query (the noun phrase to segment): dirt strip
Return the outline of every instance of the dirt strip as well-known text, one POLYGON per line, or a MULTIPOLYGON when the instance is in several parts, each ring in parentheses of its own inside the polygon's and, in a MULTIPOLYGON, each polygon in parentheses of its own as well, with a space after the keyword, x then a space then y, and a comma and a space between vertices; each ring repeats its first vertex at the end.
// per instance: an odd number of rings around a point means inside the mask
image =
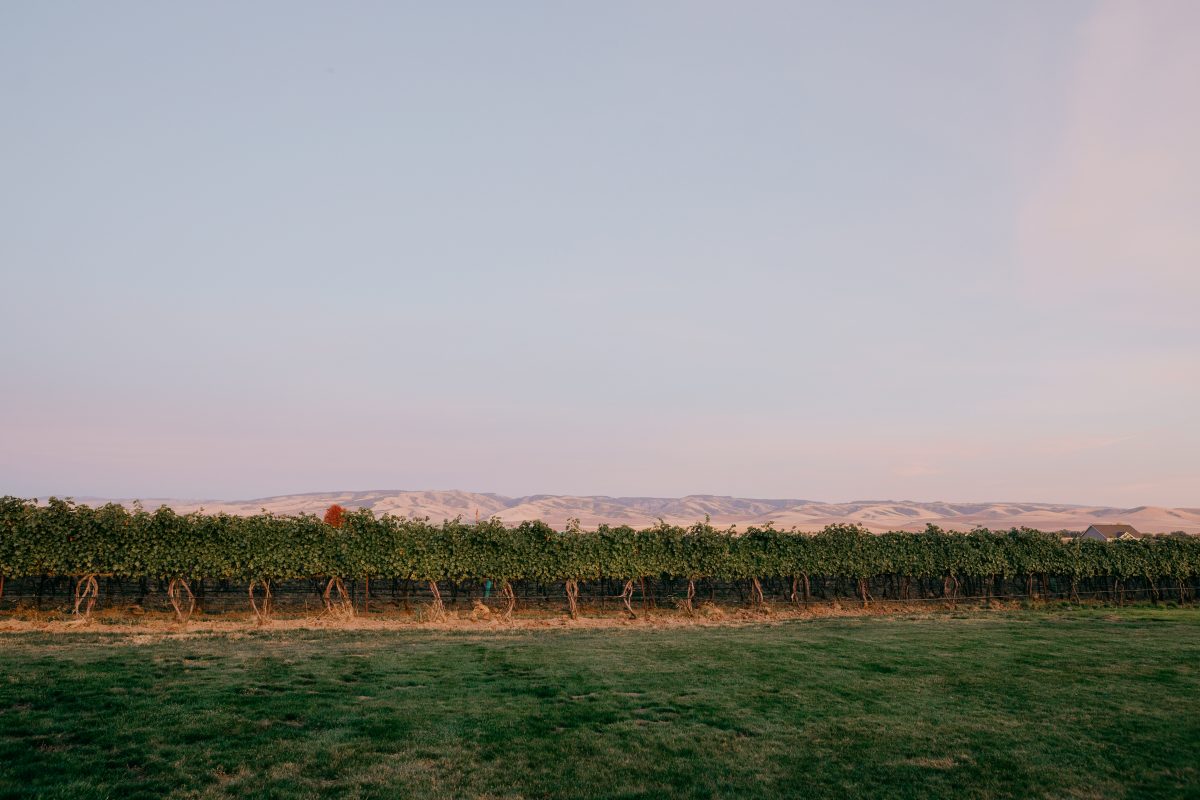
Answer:
POLYGON ((911 605, 876 602, 865 608, 857 605, 823 604, 804 609, 783 605, 758 608, 724 608, 707 604, 698 606, 693 615, 681 610, 651 610, 641 612, 636 620, 609 612, 600 614, 581 607, 579 617, 573 620, 568 614, 530 611, 516 613, 507 621, 500 612, 457 611, 436 622, 419 614, 389 613, 356 614, 352 616, 320 615, 279 615, 260 623, 253 614, 194 615, 183 625, 173 613, 149 612, 134 614, 119 610, 93 613, 89 620, 58 612, 10 612, 0 616, 0 635, 34 633, 77 635, 104 634, 182 636, 235 635, 257 632, 312 631, 465 631, 486 632, 552 630, 627 629, 768 625, 792 621, 885 616, 907 619, 953 615, 959 617, 985 617, 1030 606, 1018 603, 950 607, 949 605, 915 609, 911 605))

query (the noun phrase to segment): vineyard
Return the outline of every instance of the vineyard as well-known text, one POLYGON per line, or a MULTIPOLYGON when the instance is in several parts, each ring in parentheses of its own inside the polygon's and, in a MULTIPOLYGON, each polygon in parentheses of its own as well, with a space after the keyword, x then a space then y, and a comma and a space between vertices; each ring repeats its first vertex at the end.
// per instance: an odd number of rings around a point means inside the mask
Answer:
POLYGON ((357 510, 320 518, 311 516, 177 514, 165 507, 152 513, 113 504, 95 508, 53 498, 45 504, 9 497, 0 500, 0 600, 9 581, 9 595, 37 600, 60 589, 73 612, 87 615, 101 596, 160 594, 183 620, 208 597, 239 595, 241 604, 265 621, 280 598, 307 596, 326 612, 353 614, 359 597, 378 605, 418 603, 429 619, 445 615, 448 590, 455 602, 488 603, 507 618, 519 604, 559 605, 574 618, 581 608, 607 604, 633 618, 648 604, 671 603, 691 614, 702 601, 734 601, 753 608, 777 601, 801 606, 822 601, 988 601, 1007 597, 1122 600, 1130 596, 1157 601, 1193 602, 1200 587, 1200 537, 1160 537, 1118 542, 1071 541, 1033 530, 901 533, 873 534, 852 525, 829 526, 817 534, 754 527, 742 532, 716 529, 705 521, 686 528, 664 524, 642 530, 602 526, 597 531, 557 530, 537 521, 508 526, 497 520, 468 523, 454 519, 439 524, 357 510))

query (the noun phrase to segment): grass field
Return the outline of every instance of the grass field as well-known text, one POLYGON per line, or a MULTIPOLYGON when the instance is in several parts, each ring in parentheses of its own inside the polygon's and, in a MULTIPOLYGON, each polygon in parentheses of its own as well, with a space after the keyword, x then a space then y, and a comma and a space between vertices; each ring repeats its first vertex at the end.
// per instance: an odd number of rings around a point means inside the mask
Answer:
POLYGON ((737 627, 514 632, 510 633, 270 631, 238 636, 135 637, 98 633, 6 635, 0 638, 0 797, 143 797, 738 797, 1200 797, 1200 610, 1096 609, 821 620, 737 627))

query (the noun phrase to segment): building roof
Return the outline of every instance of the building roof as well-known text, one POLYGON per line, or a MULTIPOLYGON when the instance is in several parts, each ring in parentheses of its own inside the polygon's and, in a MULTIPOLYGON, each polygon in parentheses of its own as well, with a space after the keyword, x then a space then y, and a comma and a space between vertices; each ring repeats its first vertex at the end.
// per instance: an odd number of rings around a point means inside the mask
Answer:
POLYGON ((1142 534, 1133 527, 1126 524, 1094 524, 1089 527, 1096 531, 1106 538, 1116 538, 1124 534, 1128 534, 1132 536, 1141 538, 1142 534))

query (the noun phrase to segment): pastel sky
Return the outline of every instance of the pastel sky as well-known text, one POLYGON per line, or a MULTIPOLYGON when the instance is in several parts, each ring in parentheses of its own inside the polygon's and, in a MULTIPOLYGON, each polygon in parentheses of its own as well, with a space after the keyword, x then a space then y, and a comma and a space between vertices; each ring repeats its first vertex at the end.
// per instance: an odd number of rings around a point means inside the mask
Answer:
POLYGON ((681 495, 699 493, 818 499, 1012 500, 1200 506, 1200 2, 750 2, 169 3, 116 1, 0 4, 0 494, 229 498, 332 489, 451 488, 508 493, 681 495))

